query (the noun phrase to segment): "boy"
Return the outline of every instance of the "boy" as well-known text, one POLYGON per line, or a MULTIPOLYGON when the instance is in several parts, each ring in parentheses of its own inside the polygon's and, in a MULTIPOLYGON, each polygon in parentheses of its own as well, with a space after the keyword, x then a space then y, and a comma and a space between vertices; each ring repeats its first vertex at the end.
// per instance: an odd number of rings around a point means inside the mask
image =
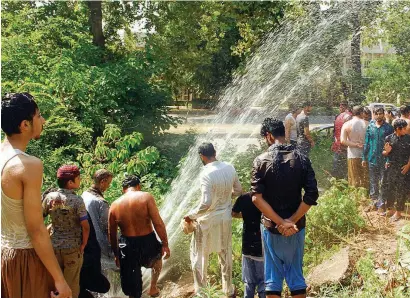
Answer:
POLYGON ((264 269, 264 264, 262 252, 262 246, 260 226, 261 214, 260 210, 252 203, 252 197, 250 193, 246 193, 246 194, 239 196, 232 209, 232 217, 237 218, 243 218, 242 253, 242 273, 243 281, 245 284, 245 289, 244 298, 254 298, 255 290, 257 288, 259 298, 265 298, 264 269))
POLYGON ((46 195, 43 201, 43 217, 50 215, 51 225, 51 239, 57 259, 63 271, 64 276, 72 291, 72 297, 77 298, 79 294, 79 285, 80 273, 83 261, 83 254, 88 238, 90 230, 86 209, 82 198, 74 193, 74 190, 79 188, 81 180, 79 168, 74 165, 62 165, 57 172, 57 181, 59 188, 57 191, 51 192, 46 195))
POLYGON ((393 222, 398 221, 401 217, 401 213, 404 209, 406 199, 409 193, 410 171, 410 135, 406 134, 407 122, 403 119, 396 119, 393 123, 394 133, 386 137, 386 143, 384 147, 383 155, 387 157, 385 177, 383 179, 383 190, 382 194, 388 210, 384 215, 388 216, 392 215, 391 220, 393 222), (396 201, 396 211, 393 215, 392 207, 396 201))

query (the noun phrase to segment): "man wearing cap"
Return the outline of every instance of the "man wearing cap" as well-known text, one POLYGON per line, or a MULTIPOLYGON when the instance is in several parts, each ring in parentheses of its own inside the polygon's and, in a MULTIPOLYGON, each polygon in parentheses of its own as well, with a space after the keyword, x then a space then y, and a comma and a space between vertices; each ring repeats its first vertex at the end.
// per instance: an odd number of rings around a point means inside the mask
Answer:
POLYGON ((66 280, 72 290, 72 297, 77 298, 79 294, 79 285, 80 273, 83 261, 83 252, 88 240, 90 229, 88 222, 87 212, 82 198, 73 192, 80 187, 80 172, 78 167, 74 165, 62 165, 57 172, 57 183, 59 187, 56 191, 48 193, 45 197, 42 204, 44 217, 50 216, 51 228, 51 239, 57 259, 63 271, 66 280))

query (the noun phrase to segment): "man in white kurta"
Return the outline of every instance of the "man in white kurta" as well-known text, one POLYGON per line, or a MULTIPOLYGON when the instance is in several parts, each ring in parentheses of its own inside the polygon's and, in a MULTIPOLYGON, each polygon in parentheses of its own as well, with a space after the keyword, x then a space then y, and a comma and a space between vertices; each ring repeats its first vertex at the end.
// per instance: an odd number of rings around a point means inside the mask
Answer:
POLYGON ((232 284, 232 219, 231 215, 232 205, 232 195, 239 195, 242 190, 236 171, 232 165, 223 162, 217 161, 215 157, 216 153, 211 143, 203 143, 198 150, 202 161, 205 165, 200 175, 201 193, 201 201, 199 206, 184 219, 189 222, 195 219, 197 224, 192 238, 190 252, 191 261, 194 278, 195 293, 199 293, 200 289, 207 285, 207 271, 209 256, 212 252, 218 253, 218 257, 222 273, 222 287, 223 291, 228 297, 234 295, 234 288, 232 284))

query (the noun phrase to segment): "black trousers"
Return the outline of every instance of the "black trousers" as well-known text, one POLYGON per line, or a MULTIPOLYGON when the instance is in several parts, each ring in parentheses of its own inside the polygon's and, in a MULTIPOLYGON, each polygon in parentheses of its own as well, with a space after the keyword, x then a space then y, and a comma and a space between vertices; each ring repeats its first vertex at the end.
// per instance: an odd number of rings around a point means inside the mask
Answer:
POLYGON ((408 200, 410 192, 410 175, 409 171, 406 175, 401 174, 401 168, 403 165, 391 163, 390 167, 386 170, 383 178, 382 187, 382 195, 383 201, 386 205, 387 208, 393 208, 396 202, 396 211, 404 211, 406 201, 408 200))

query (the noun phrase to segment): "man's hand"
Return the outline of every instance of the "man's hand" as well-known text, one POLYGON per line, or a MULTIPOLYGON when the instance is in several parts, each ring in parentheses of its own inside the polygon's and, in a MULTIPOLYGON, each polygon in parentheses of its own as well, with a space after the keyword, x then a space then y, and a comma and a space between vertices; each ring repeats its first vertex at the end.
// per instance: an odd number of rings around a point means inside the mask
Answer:
POLYGON ((86 245, 85 244, 81 244, 80 249, 81 254, 85 253, 84 252, 85 247, 86 245))
POLYGON ((284 236, 290 236, 298 232, 299 231, 297 227, 291 220, 287 219, 286 218, 282 224, 277 226, 278 231, 284 236))
POLYGON ((115 263, 118 268, 120 268, 120 262, 118 257, 116 255, 115 258, 115 263))
POLYGON ((72 298, 72 293, 70 288, 65 280, 63 279, 62 281, 56 282, 55 281, 55 286, 56 290, 51 292, 50 295, 53 298, 72 298))
POLYGON ((311 147, 313 148, 315 145, 315 143, 312 139, 310 142, 311 147))
POLYGON ((165 260, 169 258, 170 256, 170 250, 168 246, 163 246, 162 249, 162 256, 164 256, 163 260, 164 259, 165 260))
POLYGON ((367 167, 367 162, 366 161, 362 161, 361 165, 362 163, 362 167, 367 167))
POLYGON ((388 169, 390 167, 390 163, 385 163, 385 169, 388 169))
POLYGON ((402 169, 401 174, 406 175, 407 173, 410 169, 410 164, 408 164, 404 165, 401 169, 401 171, 402 169))
POLYGON ((390 153, 392 150, 392 145, 391 147, 390 143, 385 143, 384 147, 384 151, 385 150, 387 154, 391 154, 390 153))
POLYGON ((189 216, 185 216, 184 219, 187 223, 189 223, 193 222, 192 218, 191 220, 189 216))
POLYGON ((363 144, 359 143, 357 143, 356 146, 358 148, 362 148, 365 146, 363 144))

